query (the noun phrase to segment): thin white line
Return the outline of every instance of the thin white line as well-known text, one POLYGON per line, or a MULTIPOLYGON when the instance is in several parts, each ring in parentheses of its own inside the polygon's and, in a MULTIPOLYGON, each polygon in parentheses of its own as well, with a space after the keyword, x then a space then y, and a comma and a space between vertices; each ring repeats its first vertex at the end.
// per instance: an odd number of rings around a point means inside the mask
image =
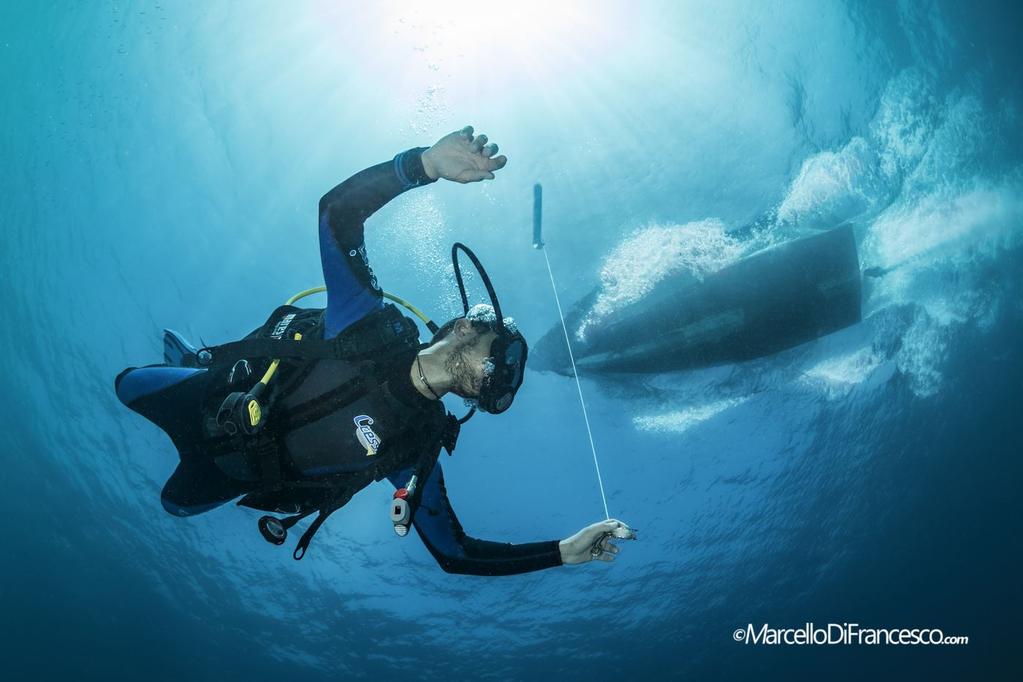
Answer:
POLYGON ((573 353, 567 328, 551 267, 545 247, 542 247, 553 290, 571 362, 590 445, 601 495, 605 511, 606 519, 610 519, 605 493, 590 424, 573 353))

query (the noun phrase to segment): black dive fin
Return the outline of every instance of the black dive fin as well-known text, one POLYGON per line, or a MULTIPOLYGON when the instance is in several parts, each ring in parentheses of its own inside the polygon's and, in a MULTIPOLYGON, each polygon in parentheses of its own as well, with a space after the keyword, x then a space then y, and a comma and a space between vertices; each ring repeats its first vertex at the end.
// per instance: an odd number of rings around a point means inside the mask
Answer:
POLYGON ((193 346, 180 334, 172 330, 164 329, 164 363, 170 366, 185 367, 197 367, 196 356, 198 349, 193 346))

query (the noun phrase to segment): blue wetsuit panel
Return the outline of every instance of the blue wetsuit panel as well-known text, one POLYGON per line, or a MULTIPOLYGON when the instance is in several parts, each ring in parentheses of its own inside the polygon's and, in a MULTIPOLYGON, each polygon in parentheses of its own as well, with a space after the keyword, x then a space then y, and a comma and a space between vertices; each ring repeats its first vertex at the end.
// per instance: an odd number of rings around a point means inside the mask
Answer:
POLYGON ((381 293, 368 288, 357 277, 348 263, 349 259, 358 257, 359 253, 358 248, 350 249, 347 255, 342 255, 337 241, 331 232, 326 215, 320 221, 319 236, 322 270, 327 291, 328 301, 325 314, 325 338, 332 338, 352 324, 382 307, 381 293))
POLYGON ((421 160, 422 148, 415 148, 396 155, 392 160, 362 170, 330 190, 319 202, 319 237, 322 267, 328 298, 325 320, 325 337, 330 338, 382 306, 382 292, 368 261, 364 238, 364 223, 375 212, 403 192, 434 181, 425 175, 421 160))

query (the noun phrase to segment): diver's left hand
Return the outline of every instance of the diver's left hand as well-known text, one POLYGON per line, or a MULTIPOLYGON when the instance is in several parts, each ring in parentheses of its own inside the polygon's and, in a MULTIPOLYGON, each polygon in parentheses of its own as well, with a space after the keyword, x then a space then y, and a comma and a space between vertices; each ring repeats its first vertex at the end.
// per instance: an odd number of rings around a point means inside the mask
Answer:
POLYGON ((486 179, 494 179, 494 172, 504 167, 508 160, 504 155, 494 156, 498 149, 497 143, 488 143, 488 137, 482 134, 473 136, 473 126, 467 126, 462 129, 446 135, 423 153, 421 158, 426 174, 432 179, 442 178, 461 183, 477 182, 486 179))
POLYGON ((610 519, 587 526, 572 536, 559 542, 559 548, 563 564, 577 564, 595 560, 612 561, 621 549, 611 542, 611 538, 626 539, 636 539, 636 532, 623 522, 614 519, 610 519))

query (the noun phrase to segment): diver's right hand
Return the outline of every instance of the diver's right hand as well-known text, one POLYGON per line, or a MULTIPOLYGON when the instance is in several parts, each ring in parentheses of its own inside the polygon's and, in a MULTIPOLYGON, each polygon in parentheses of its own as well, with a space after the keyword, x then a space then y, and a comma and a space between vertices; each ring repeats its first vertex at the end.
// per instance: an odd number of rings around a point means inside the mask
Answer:
POLYGON ((612 561, 621 549, 611 542, 611 538, 626 539, 636 539, 636 532, 623 522, 614 519, 610 519, 586 527, 570 537, 560 541, 559 548, 563 564, 577 564, 595 560, 612 561))
POLYGON ((495 156, 499 147, 493 143, 488 143, 488 137, 482 134, 474 136, 473 126, 467 126, 462 129, 446 135, 423 153, 421 159, 426 175, 432 179, 442 178, 461 183, 477 182, 486 179, 494 179, 494 172, 504 167, 508 159, 503 155, 495 156))

